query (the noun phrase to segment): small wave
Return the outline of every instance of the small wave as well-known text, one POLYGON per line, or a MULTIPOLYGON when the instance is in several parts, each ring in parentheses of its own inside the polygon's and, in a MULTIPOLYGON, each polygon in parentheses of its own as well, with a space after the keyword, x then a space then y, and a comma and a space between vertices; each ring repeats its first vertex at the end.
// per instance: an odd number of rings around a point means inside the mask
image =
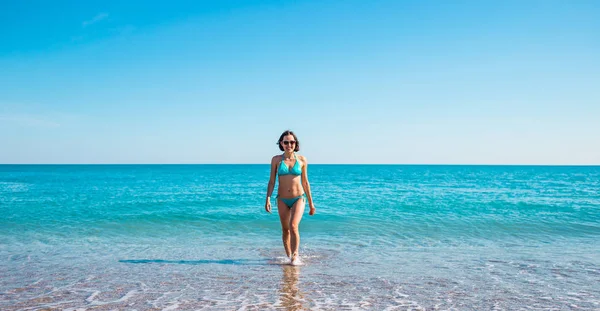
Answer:
POLYGON ((0 193, 16 193, 25 192, 29 191, 31 184, 18 182, 12 182, 0 181, 0 193))

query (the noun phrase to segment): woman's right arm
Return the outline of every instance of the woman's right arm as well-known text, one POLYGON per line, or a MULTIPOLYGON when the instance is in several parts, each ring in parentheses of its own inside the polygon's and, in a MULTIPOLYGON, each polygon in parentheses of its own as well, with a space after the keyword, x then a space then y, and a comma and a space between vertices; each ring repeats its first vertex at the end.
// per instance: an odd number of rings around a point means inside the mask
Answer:
POLYGON ((271 165, 269 182, 268 184, 266 201, 265 206, 266 211, 270 213, 271 209, 270 198, 273 192, 275 185, 276 176, 276 172, 277 156, 274 156, 271 161, 271 165))

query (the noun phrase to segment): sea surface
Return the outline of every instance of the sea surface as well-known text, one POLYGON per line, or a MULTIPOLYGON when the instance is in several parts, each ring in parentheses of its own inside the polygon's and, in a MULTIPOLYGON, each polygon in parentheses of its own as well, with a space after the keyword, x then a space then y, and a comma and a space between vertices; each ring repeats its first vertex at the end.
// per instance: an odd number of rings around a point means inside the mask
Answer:
POLYGON ((600 310, 600 166, 513 166, 341 165, 309 165, 309 179, 317 212, 313 217, 306 210, 300 226, 302 266, 290 266, 283 250, 278 215, 265 213, 264 206, 269 174, 269 165, 0 165, 0 310, 600 310))

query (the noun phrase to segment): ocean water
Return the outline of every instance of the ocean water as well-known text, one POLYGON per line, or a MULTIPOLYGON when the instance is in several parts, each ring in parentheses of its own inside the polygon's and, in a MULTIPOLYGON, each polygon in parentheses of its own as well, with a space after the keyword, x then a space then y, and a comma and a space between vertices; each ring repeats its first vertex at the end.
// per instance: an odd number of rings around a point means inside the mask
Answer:
POLYGON ((263 212, 269 171, 268 165, 0 165, 0 310, 600 310, 600 167, 490 166, 310 165, 309 178, 318 214, 309 217, 307 208, 300 226, 302 266, 288 266, 283 250, 278 215, 263 212))

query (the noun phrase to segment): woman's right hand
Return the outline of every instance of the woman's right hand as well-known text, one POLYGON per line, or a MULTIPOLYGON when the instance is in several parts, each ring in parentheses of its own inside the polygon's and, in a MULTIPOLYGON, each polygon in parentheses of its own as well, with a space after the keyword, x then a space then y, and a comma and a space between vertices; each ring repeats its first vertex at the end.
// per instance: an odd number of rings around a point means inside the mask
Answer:
POLYGON ((267 198, 266 205, 265 203, 265 208, 266 212, 271 213, 271 207, 270 198, 267 198))

